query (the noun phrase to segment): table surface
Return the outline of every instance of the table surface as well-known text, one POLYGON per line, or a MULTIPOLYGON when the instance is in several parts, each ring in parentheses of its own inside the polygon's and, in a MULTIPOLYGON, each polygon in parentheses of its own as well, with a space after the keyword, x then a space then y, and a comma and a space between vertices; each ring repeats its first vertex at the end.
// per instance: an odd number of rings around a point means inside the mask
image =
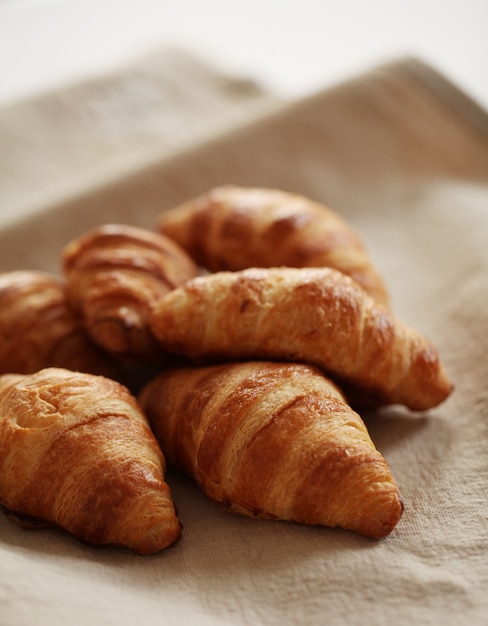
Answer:
POLYGON ((167 45, 190 49, 225 72, 256 79, 269 89, 286 96, 299 97, 328 86, 386 60, 411 55, 418 57, 437 68, 482 105, 488 107, 488 39, 485 34, 488 21, 488 2, 484 0, 450 0, 447 4, 434 0, 412 0, 407 3, 394 0, 370 0, 366 3, 359 0, 233 0, 131 0, 123 3, 113 0, 0 0, 0 104, 24 99, 36 93, 101 74, 155 48, 167 45))

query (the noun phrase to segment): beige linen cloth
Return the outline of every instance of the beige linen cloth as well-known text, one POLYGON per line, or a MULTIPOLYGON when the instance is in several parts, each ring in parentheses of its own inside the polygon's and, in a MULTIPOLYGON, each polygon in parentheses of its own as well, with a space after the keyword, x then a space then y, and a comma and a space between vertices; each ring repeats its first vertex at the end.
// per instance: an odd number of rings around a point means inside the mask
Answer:
POLYGON ((3 228, 0 237, 0 270, 31 266, 59 272, 59 251, 66 241, 91 226, 108 221, 131 223, 153 228, 159 212, 217 184, 262 185, 300 192, 331 205, 355 226, 388 283, 397 317, 425 333, 437 346, 457 389, 447 402, 426 414, 412 414, 396 406, 364 417, 372 438, 389 463, 405 503, 405 514, 390 537, 378 542, 336 529, 313 528, 280 522, 260 522, 225 513, 208 501, 190 481, 170 471, 168 476, 185 530, 180 544, 153 557, 139 557, 120 549, 92 549, 55 530, 24 531, 0 516, 0 626, 165 624, 292 625, 488 624, 488 115, 432 69, 413 59, 395 61, 298 102, 282 103, 251 83, 226 78, 186 56, 173 53, 144 62, 113 77, 0 112, 3 228))

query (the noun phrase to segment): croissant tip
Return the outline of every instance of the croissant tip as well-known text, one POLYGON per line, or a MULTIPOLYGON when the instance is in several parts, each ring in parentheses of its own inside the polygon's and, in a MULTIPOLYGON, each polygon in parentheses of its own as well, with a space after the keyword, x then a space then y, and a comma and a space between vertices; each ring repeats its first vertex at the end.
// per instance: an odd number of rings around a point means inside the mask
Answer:
POLYGON ((389 507, 383 507, 376 519, 372 520, 372 524, 371 527, 366 534, 372 538, 380 540, 385 538, 391 534, 399 522, 404 512, 405 508, 404 502, 397 492, 391 500, 389 507))
POLYGON ((180 541, 182 536, 182 526, 180 523, 176 522, 168 528, 168 524, 163 522, 147 532, 146 536, 143 542, 130 548, 140 556, 151 556, 169 548, 172 547, 180 541))

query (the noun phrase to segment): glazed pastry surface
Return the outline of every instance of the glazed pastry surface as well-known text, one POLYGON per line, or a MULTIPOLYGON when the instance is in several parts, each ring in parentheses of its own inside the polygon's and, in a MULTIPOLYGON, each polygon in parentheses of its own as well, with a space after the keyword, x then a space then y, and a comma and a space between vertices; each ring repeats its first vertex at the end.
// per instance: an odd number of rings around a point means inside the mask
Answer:
POLYGON ((258 188, 246 188, 228 185, 216 188, 171 210, 161 213, 158 223, 159 230, 175 240, 201 264, 212 271, 239 270, 251 267, 277 267, 281 266, 302 267, 322 266, 335 268, 352 277, 379 303, 388 306, 389 298, 384 280, 373 264, 358 233, 338 214, 326 206, 300 195, 274 189, 258 188))
POLYGON ((80 321, 68 307, 63 283, 50 274, 39 271, 19 270, 0 274, 0 373, 32 373, 47 367, 59 367, 116 377, 118 373, 115 363, 90 340, 80 321))
POLYGON ((360 416, 347 405, 339 389, 316 368, 300 364, 268 362, 246 362, 168 370, 149 383, 140 395, 140 401, 161 444, 168 461, 193 477, 209 497, 232 511, 256 518, 290 520, 300 523, 344 528, 375 538, 384 537, 392 531, 402 515, 403 507, 398 490, 385 460, 375 447, 360 416))
POLYGON ((153 302, 185 281, 198 275, 200 271, 184 250, 166 236, 133 226, 109 224, 95 229, 69 243, 63 251, 63 269, 68 287, 68 299, 73 309, 79 313, 87 330, 94 341, 108 352, 120 357, 156 361, 162 357, 148 325, 148 316, 153 302))
POLYGON ((437 405, 450 395, 452 387, 435 347, 418 332, 405 326, 382 306, 376 304, 352 279, 331 268, 252 268, 238 272, 219 272, 194 279, 161 299, 153 310, 151 321, 153 332, 165 349, 194 359, 215 360, 271 359, 306 362, 318 366, 339 382, 348 386, 378 404, 402 404, 413 410, 426 410, 437 405))
POLYGON ((62 528, 88 544, 124 546, 140 554, 152 554, 172 544, 179 539, 181 531, 169 488, 164 479, 165 461, 159 446, 137 402, 125 387, 110 379, 56 368, 49 368, 32 375, 0 375, 0 504, 15 516, 24 516, 62 528))

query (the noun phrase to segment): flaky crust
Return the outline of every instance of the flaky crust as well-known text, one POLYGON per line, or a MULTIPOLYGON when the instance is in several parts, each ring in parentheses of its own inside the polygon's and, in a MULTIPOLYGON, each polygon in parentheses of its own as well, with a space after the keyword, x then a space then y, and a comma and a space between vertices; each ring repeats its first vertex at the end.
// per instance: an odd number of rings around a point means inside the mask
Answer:
POLYGON ((335 379, 345 383, 379 404, 403 404, 414 410, 425 410, 436 406, 450 395, 452 387, 434 346, 418 332, 405 326, 383 307, 378 305, 350 278, 330 268, 253 268, 237 272, 220 272, 195 279, 164 297, 154 308, 151 321, 154 334, 165 349, 196 359, 228 360, 257 359, 285 360, 307 362, 320 367, 335 379))
POLYGON ((90 340, 81 323, 67 305, 63 283, 49 274, 41 271, 19 270, 0 274, 0 373, 32 373, 47 367, 59 367, 116 377, 120 375, 114 362, 90 340))
POLYGON ((200 274, 200 270, 180 247, 167 237, 144 229, 126 225, 107 224, 97 228, 70 242, 63 251, 63 271, 67 281, 69 305, 80 315, 87 330, 94 341, 107 351, 119 357, 155 361, 163 358, 148 326, 148 315, 153 302, 187 280, 200 274))
POLYGON ((276 267, 280 266, 303 267, 332 267, 352 277, 378 302, 384 305, 389 305, 389 298, 383 278, 374 266, 358 234, 335 212, 324 205, 297 194, 288 193, 280 190, 261 188, 248 188, 229 185, 215 188, 202 195, 160 215, 158 226, 159 230, 175 240, 191 254, 198 262, 212 271, 239 270, 251 267, 276 267))
POLYGON ((102 545, 112 544, 126 547, 140 554, 152 554, 170 545, 179 539, 181 532, 168 486, 164 480, 165 460, 137 402, 125 387, 110 379, 56 368, 49 368, 32 375, 0 375, 0 503, 13 514, 31 517, 61 527, 86 543, 102 545))
POLYGON ((314 367, 291 363, 245 362, 167 371, 148 384, 140 395, 140 401, 169 461, 193 477, 210 498, 233 511, 253 517, 289 520, 306 524, 337 526, 380 539, 390 533, 402 515, 403 507, 398 490, 384 459, 375 448, 361 419, 345 402, 341 392, 314 367))

